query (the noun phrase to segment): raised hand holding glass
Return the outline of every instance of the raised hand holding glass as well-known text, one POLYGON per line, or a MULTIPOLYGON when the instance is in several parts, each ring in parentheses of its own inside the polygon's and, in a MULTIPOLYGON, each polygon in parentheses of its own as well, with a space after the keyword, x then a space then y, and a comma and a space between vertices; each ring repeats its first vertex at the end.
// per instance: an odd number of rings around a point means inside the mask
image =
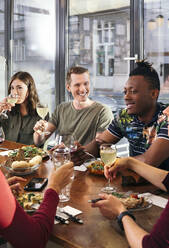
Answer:
MULTIPOLYGON (((117 153, 115 145, 111 144, 102 144, 100 147, 100 154, 102 162, 106 165, 110 166, 114 163, 116 159, 117 153)), ((103 192, 108 193, 110 193, 116 191, 116 188, 111 186, 110 177, 108 180, 108 185, 100 190, 103 192)))
MULTIPOLYGON (((17 103, 19 96, 20 95, 14 94, 9 94, 9 96, 7 98, 7 103, 11 103, 9 104, 14 105, 17 103)), ((8 119, 7 111, 9 110, 5 110, 3 111, 2 111, 0 115, 1 115, 3 119, 8 119)))
POLYGON ((48 124, 49 123, 45 122, 45 118, 47 115, 49 111, 48 106, 47 104, 43 104, 43 105, 39 103, 37 103, 36 108, 38 114, 42 119, 43 121, 44 119, 44 130, 39 132, 41 135, 48 135, 51 133, 47 131, 45 131, 48 125, 48 124))

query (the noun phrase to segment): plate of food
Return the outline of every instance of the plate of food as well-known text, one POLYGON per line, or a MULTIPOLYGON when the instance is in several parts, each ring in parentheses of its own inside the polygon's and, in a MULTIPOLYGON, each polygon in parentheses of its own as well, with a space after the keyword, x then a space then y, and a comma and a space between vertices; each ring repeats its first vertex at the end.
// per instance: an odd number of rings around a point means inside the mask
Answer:
POLYGON ((25 159, 30 159, 36 156, 36 155, 40 155, 42 158, 46 158, 48 155, 48 153, 42 149, 34 146, 24 146, 18 149, 15 149, 9 152, 8 155, 10 157, 15 158, 19 157, 24 156, 25 159))
POLYGON ((98 160, 90 160, 85 162, 84 164, 87 168, 88 170, 91 174, 100 175, 104 175, 104 164, 101 160, 97 159, 98 160))
POLYGON ((43 197, 43 193, 31 192, 27 193, 23 193, 16 197, 16 198, 19 203, 24 209, 26 212, 30 213, 35 211, 39 208, 41 201, 42 203, 43 197))
POLYGON ((24 147, 14 150, 10 151, 5 161, 2 165, 2 167, 3 167, 9 171, 11 173, 17 175, 25 175, 30 174, 37 170, 39 167, 42 161, 43 157, 42 157, 44 153, 39 150, 39 148, 29 146, 27 147, 24 146, 24 147))
POLYGON ((131 211, 135 211, 144 210, 150 208, 152 205, 152 201, 146 197, 141 197, 136 193, 132 193, 129 195, 125 193, 113 192, 112 195, 113 195, 119 198, 119 199, 124 205, 127 209, 131 211))

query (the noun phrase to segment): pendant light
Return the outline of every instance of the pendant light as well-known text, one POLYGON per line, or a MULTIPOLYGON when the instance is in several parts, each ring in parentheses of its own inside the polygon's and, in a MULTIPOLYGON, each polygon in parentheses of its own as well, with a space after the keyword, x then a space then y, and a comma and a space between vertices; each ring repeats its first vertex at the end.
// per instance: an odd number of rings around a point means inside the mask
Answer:
MULTIPOLYGON (((163 25, 164 21, 164 16, 163 15, 159 14, 156 18, 157 25, 160 27, 163 25)), ((160 13, 161 13, 162 8, 161 7, 161 0, 160 1, 160 13)))
POLYGON ((154 19, 150 19, 148 22, 148 29, 150 30, 154 30, 156 27, 156 21, 154 19))

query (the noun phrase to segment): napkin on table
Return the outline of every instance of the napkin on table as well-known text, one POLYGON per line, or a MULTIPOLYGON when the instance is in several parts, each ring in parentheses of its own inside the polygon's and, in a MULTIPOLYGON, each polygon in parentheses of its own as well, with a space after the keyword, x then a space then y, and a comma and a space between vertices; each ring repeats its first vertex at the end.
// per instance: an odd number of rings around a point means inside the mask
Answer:
POLYGON ((140 196, 146 197, 152 201, 153 205, 155 205, 162 208, 165 208, 168 201, 169 200, 165 198, 160 196, 157 196, 148 192, 146 193, 144 193, 137 195, 140 196))

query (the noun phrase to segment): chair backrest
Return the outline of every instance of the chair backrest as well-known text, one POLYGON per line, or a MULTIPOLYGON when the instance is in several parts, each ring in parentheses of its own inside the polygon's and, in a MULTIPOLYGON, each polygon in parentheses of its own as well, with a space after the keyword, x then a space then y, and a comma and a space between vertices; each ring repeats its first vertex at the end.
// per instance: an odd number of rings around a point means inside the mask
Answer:
POLYGON ((128 157, 129 155, 129 143, 124 143, 126 144, 121 144, 117 145, 116 143, 117 153, 117 157, 128 157))

